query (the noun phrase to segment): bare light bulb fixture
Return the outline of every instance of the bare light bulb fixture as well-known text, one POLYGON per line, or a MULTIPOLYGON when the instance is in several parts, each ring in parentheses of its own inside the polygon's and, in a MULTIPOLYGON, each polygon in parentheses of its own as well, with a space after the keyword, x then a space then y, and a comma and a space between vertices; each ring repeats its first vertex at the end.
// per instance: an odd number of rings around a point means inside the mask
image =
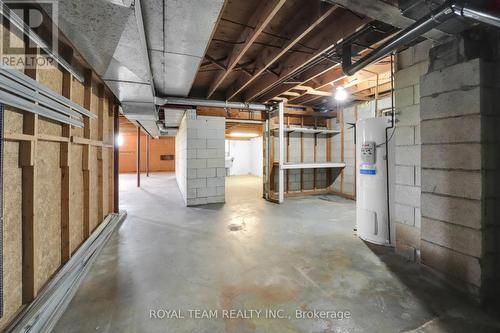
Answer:
POLYGON ((336 91, 334 97, 336 101, 343 101, 347 99, 348 95, 346 91, 343 87, 339 87, 335 89, 337 90, 336 91))

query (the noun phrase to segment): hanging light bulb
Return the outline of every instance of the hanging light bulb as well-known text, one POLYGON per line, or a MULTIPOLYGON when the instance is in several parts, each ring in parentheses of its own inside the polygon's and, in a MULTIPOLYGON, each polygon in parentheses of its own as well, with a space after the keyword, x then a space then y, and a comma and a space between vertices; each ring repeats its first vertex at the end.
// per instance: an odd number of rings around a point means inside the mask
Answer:
POLYGON ((347 99, 348 95, 346 90, 342 87, 338 87, 337 89, 336 87, 336 91, 334 96, 335 100, 339 101, 343 101, 347 99))

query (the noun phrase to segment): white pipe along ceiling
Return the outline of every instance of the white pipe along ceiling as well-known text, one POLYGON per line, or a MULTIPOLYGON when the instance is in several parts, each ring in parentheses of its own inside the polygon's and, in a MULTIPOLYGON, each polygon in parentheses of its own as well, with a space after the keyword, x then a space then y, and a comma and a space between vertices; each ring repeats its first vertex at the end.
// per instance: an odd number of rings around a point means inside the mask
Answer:
MULTIPOLYGON (((101 0, 90 1, 72 0, 58 1, 59 11, 58 24, 60 29, 71 41, 85 59, 103 79, 121 102, 124 115, 131 121, 136 121, 155 138, 161 134, 157 126, 158 114, 154 101, 157 95, 186 97, 189 93, 224 4, 224 0, 101 0)), ((165 114, 167 124, 179 123, 184 110, 170 109, 165 114)))

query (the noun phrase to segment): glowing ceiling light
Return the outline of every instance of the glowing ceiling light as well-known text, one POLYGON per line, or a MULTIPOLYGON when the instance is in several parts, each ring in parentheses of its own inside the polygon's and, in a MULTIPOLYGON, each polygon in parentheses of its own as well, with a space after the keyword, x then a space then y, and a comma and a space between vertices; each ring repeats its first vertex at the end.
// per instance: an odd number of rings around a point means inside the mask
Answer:
POLYGON ((228 135, 231 137, 249 138, 254 138, 259 136, 260 135, 256 133, 242 132, 233 132, 228 135))
POLYGON ((124 141, 124 139, 122 135, 120 135, 122 134, 118 135, 117 139, 117 143, 119 147, 123 145, 124 141))
POLYGON ((337 89, 336 87, 336 91, 334 96, 335 100, 339 101, 343 101, 347 99, 348 95, 346 90, 342 87, 338 87, 337 89))

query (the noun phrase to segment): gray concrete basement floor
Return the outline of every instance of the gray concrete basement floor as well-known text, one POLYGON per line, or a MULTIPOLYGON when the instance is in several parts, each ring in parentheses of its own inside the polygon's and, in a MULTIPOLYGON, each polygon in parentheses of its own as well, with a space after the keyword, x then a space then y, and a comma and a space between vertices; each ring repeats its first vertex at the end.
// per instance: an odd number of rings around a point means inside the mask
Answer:
MULTIPOLYGON (((315 196, 287 199, 283 206, 267 202, 261 198, 261 179, 254 177, 231 177, 227 179, 227 203, 190 208, 184 206, 173 174, 153 174, 148 178, 143 177, 142 189, 135 188, 135 175, 121 175, 121 208, 127 210, 129 216, 109 241, 56 327, 54 332, 199 332, 214 333, 279 332, 500 332, 500 324, 460 295, 434 283, 420 271, 417 265, 408 263, 388 249, 368 246, 354 235, 355 203, 335 196, 315 196), (350 319, 296 319, 296 310, 303 311, 321 310, 334 311, 337 317, 350 313, 350 319), (212 310, 213 319, 191 318, 189 310, 212 310), (222 318, 224 309, 246 309, 247 313, 224 313, 239 318, 222 318), (273 310, 283 319, 266 318, 265 310, 273 310)), ((197 316, 209 315, 200 311, 197 316)))

